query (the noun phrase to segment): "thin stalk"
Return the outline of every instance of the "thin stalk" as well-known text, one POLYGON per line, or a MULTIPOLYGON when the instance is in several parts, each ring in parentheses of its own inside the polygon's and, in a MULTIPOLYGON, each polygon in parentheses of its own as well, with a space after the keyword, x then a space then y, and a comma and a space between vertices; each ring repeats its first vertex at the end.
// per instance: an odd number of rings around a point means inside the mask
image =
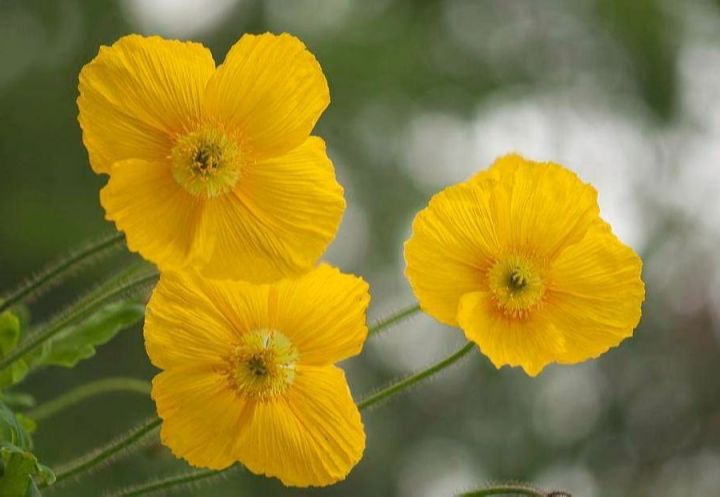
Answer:
POLYGON ((153 268, 143 261, 131 263, 131 264, 119 271, 115 273, 95 287, 90 291, 84 295, 85 300, 96 297, 110 290, 119 284, 137 275, 148 271, 148 268, 153 268))
POLYGON ((67 326, 90 315, 100 307, 113 301, 130 292, 142 287, 157 278, 157 273, 153 272, 149 274, 138 276, 96 295, 92 294, 82 299, 67 310, 34 333, 6 356, 0 360, 0 370, 4 369, 50 339, 67 326))
POLYGON ((134 445, 142 441, 146 436, 154 431, 160 426, 161 422, 160 418, 153 417, 124 436, 114 441, 99 449, 93 451, 77 459, 58 469, 55 473, 57 482, 76 476, 89 471, 125 451, 129 449, 134 445))
POLYGON ((448 357, 417 373, 411 375, 367 397, 357 404, 359 409, 363 410, 387 399, 432 376, 445 369, 458 361, 475 348, 474 343, 468 343, 460 349, 448 357))
POLYGON ((107 378, 87 383, 65 393, 25 413, 25 415, 36 421, 44 420, 91 397, 111 392, 130 392, 148 395, 150 391, 150 385, 147 381, 131 378, 118 377, 116 378, 107 378))
POLYGON ((554 491, 546 492, 526 485, 518 484, 502 484, 461 494, 456 497, 486 497, 498 495, 517 495, 533 497, 572 497, 569 493, 561 491, 554 491))
POLYGON ((415 304, 410 307, 408 307, 386 318, 379 320, 368 329, 368 336, 372 336, 413 315, 421 311, 419 304, 415 304))
POLYGON ((32 296, 42 293, 56 282, 79 266, 108 249, 120 244, 124 239, 123 233, 117 233, 96 241, 60 260, 52 264, 42 271, 33 276, 8 294, 0 303, 0 313, 32 296))
POLYGON ((218 476, 234 468, 233 466, 223 470, 198 470, 172 476, 142 485, 124 488, 106 496, 109 497, 135 497, 160 492, 164 492, 172 488, 190 485, 199 481, 218 476))

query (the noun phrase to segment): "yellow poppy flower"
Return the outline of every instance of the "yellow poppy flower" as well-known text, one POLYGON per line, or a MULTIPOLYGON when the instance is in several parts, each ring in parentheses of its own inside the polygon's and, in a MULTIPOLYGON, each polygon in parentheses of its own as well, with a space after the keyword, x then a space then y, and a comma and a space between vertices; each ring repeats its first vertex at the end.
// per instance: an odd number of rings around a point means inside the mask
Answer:
POLYGON ((641 274, 642 262, 633 250, 621 243, 600 216, 594 188, 580 181, 574 173, 557 164, 532 162, 517 155, 510 155, 500 159, 490 168, 464 183, 450 187, 433 197, 428 206, 414 219, 412 235, 405 245, 406 274, 423 310, 445 324, 461 327, 468 339, 476 343, 498 368, 503 365, 520 366, 530 375, 535 376, 549 363, 572 364, 596 357, 630 336, 640 319, 644 290, 641 274))
POLYGON ((216 68, 210 51, 199 44, 132 35, 121 38, 110 47, 101 47, 98 56, 82 69, 79 80, 79 119, 93 171, 111 175, 100 196, 106 215, 126 236, 129 248, 166 270, 196 266, 206 277, 237 278, 263 283, 302 273, 316 262, 336 233, 345 205, 342 188, 337 182, 322 139, 309 135, 329 101, 329 88, 317 60, 298 39, 290 35, 244 35, 228 53, 223 64, 216 68))
POLYGON ((369 302, 368 286, 361 278, 343 274, 327 265, 322 265, 300 278, 267 285, 208 279, 186 274, 163 274, 149 301, 144 330, 147 351, 154 365, 163 370, 153 381, 152 395, 162 420, 161 439, 177 456, 185 459, 193 466, 222 469, 238 461, 254 473, 277 477, 288 486, 324 486, 344 479, 361 457, 365 447, 365 436, 359 412, 352 398, 343 371, 333 364, 359 353, 367 336, 365 313, 369 302))

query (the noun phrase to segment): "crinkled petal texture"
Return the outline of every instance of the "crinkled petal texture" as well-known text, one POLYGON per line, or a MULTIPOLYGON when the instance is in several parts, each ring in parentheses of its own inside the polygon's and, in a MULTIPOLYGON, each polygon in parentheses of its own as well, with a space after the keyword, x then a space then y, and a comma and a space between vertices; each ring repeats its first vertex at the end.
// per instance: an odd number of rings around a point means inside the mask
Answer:
POLYGON ((80 75, 79 119, 93 170, 111 175, 101 198, 108 219, 127 235, 129 247, 167 272, 194 267, 208 277, 266 283, 301 274, 313 266, 334 238, 345 209, 344 197, 322 139, 309 135, 329 101, 329 88, 318 62, 301 41, 290 35, 244 35, 229 52, 223 64, 216 68, 210 52, 200 44, 165 40, 158 37, 125 36, 110 47, 102 47, 97 57, 83 68, 80 75), (205 163, 213 153, 213 167, 232 169, 215 179, 205 163), (205 191, 202 181, 215 186, 205 191))
POLYGON ((496 255, 503 251, 496 229, 496 217, 491 204, 491 190, 468 184, 461 184, 449 188, 434 196, 427 207, 418 214, 413 223, 411 238, 405 244, 406 274, 423 310, 445 324, 457 325, 458 303, 463 295, 480 289, 487 269, 496 255))
POLYGON ((224 469, 237 461, 238 457, 236 446, 239 434, 247 428, 254 406, 236 395, 228 386, 228 379, 211 369, 187 367, 164 371, 157 375, 152 382, 152 396, 157 406, 158 414, 162 419, 161 440, 176 456, 186 460, 195 467, 204 467, 216 470, 224 469))
POLYGON ((196 234, 198 247, 205 246, 196 256, 200 271, 209 277, 241 279, 258 283, 274 281, 284 277, 299 275, 313 265, 325 250, 336 233, 346 206, 342 188, 336 180, 332 163, 327 156, 324 142, 320 138, 310 137, 298 147, 281 156, 248 165, 233 193, 207 201, 204 221, 196 234))
POLYGON ((537 255, 551 259, 567 246, 579 242, 599 215, 596 190, 591 186, 582 182, 575 173, 557 164, 528 161, 517 155, 508 155, 498 160, 487 172, 476 175, 471 181, 483 186, 479 188, 491 190, 491 211, 494 217, 495 236, 504 250, 531 251, 537 255))
POLYGON ((88 150, 93 171, 100 173, 109 173, 113 163, 124 159, 165 160, 172 145, 173 136, 201 118, 206 85, 215 72, 215 63, 209 50, 197 43, 166 40, 156 36, 148 37, 130 35, 121 38, 110 47, 102 47, 96 57, 82 69, 79 78, 79 120, 83 133, 83 141, 88 150))
POLYGON ((343 274, 328 265, 322 265, 302 277, 269 285, 255 285, 244 282, 210 280, 193 273, 163 274, 149 301, 144 331, 147 351, 154 365, 164 370, 154 379, 152 395, 162 421, 161 440, 177 455, 195 466, 221 469, 238 461, 256 473, 276 477, 289 486, 324 486, 344 479, 364 453, 365 435, 359 412, 353 400, 343 373, 333 362, 358 354, 367 335, 365 315, 369 301, 368 286, 361 278, 343 274), (294 377, 280 393, 272 397, 256 398, 237 388, 228 372, 243 365, 232 362, 233 354, 245 336, 258 330, 276 330, 284 335, 297 351, 294 377))
POLYGON ((522 367, 529 376, 536 376, 550 362, 560 357, 566 349, 564 333, 560 330, 545 315, 535 315, 522 320, 512 319, 498 313, 490 295, 484 292, 475 292, 464 295, 460 302, 458 312, 458 321, 467 338, 477 344, 481 350, 498 369, 504 365, 522 367))
POLYGON ((412 235, 405 245, 406 274, 423 310, 447 325, 459 325, 498 368, 503 365, 520 366, 533 377, 550 363, 575 363, 598 356, 631 335, 640 318, 644 289, 641 277, 642 262, 634 252, 619 241, 600 217, 595 190, 579 180, 575 174, 557 164, 529 162, 516 154, 501 158, 488 170, 480 173, 467 182, 450 187, 433 197, 428 206, 415 217, 412 235))
POLYGON ((369 288, 366 282, 359 277, 344 275, 337 269, 326 264, 322 264, 309 273, 296 280, 284 280, 270 287, 269 304, 270 327, 288 331, 286 335, 298 348, 302 356, 301 360, 303 364, 319 366, 335 363, 359 354, 367 337, 365 314, 370 301, 369 288))
POLYGON ((268 33, 260 35, 245 35, 231 48, 224 61, 208 84, 205 105, 208 114, 218 120, 238 129, 244 135, 257 158, 275 157, 287 152, 300 145, 308 136, 330 101, 328 85, 318 62, 301 41, 289 34, 274 35, 268 33))
POLYGON ((552 265, 551 285, 548 291, 548 302, 543 311, 564 334, 566 345, 565 350, 557 360, 561 363, 574 363, 599 356, 632 335, 641 318, 641 305, 644 299, 644 285, 641 278, 642 261, 634 251, 619 241, 605 222, 598 220, 588 231, 582 241, 569 247, 560 254, 552 265))
POLYGON ((544 258, 553 258, 564 246, 578 242, 599 214, 595 190, 579 180, 575 174, 559 165, 529 162, 514 154, 500 158, 488 171, 481 172, 468 182, 452 186, 434 196, 427 207, 418 214, 413 223, 412 237, 405 244, 406 274, 424 310, 445 324, 456 325, 459 300, 466 293, 482 289, 490 266, 508 252, 530 252, 544 258))
POLYGON ((286 485, 303 487, 332 484, 345 478, 351 468, 355 466, 362 456, 365 445, 365 436, 359 412, 351 396, 343 371, 334 366, 319 367, 300 367, 288 397, 274 403, 258 403, 255 407, 247 428, 242 431, 237 443, 238 459, 254 473, 277 477, 286 485))
POLYGON ((106 218, 113 221, 118 229, 125 233, 128 247, 131 251, 139 252, 152 261, 156 261, 162 269, 169 267, 177 267, 187 263, 199 243, 207 240, 198 236, 205 209, 204 203, 181 189, 174 180, 169 170, 164 164, 137 159, 129 159, 113 163, 111 170, 112 174, 106 186, 101 190, 100 201, 106 213, 106 218))

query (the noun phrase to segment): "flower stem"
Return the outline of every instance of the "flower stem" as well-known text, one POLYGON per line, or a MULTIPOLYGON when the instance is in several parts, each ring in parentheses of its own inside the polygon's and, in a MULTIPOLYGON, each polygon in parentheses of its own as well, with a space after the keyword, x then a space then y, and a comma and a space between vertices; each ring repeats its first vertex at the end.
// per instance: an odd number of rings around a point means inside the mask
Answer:
POLYGON ((98 466, 132 447, 143 440, 145 436, 156 430, 161 425, 161 418, 153 417, 141 425, 122 437, 114 441, 99 449, 93 451, 79 458, 56 470, 56 483, 68 478, 78 476, 83 473, 90 471, 98 466))
POLYGON ((555 491, 547 492, 522 484, 502 484, 461 494, 456 497, 486 497, 498 495, 517 495, 533 497, 572 497, 569 493, 561 491, 555 491))
POLYGON ((421 311, 419 304, 413 304, 413 305, 402 310, 386 318, 380 320, 371 326, 368 331, 368 336, 372 336, 417 313, 421 311))
POLYGON ((362 410, 385 400, 434 375, 458 361, 475 348, 474 343, 468 343, 451 355, 444 359, 417 373, 411 375, 367 397, 357 404, 359 409, 362 410))
POLYGON ((150 494, 157 492, 164 492, 175 487, 179 487, 191 484, 220 475, 234 468, 236 466, 232 466, 222 470, 197 470, 177 475, 172 476, 142 485, 133 486, 122 489, 108 495, 107 497, 133 497, 150 494))
POLYGON ((124 239, 123 233, 117 233, 96 241, 60 260, 52 264, 44 270, 38 273, 9 293, 0 303, 0 313, 34 295, 40 294, 80 265, 108 249, 120 244, 124 239))
POLYGON ((22 343, 0 360, 0 370, 4 369, 50 339, 67 326, 88 316, 102 306, 111 302, 146 285, 157 278, 157 273, 154 272, 133 278, 97 294, 92 293, 79 301, 39 330, 31 335, 22 343))
POLYGON ((131 378, 117 377, 119 378, 107 378, 87 383, 65 393, 25 413, 29 417, 36 421, 46 419, 91 397, 110 392, 131 392, 148 395, 150 391, 150 385, 147 381, 131 378))

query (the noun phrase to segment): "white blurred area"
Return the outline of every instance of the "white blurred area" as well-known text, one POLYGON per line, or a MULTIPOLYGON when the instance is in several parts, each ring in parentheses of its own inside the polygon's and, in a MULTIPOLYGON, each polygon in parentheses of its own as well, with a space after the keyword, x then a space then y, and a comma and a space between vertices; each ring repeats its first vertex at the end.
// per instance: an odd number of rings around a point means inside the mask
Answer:
POLYGON ((643 123, 599 104, 595 98, 564 91, 550 94, 502 94, 484 101, 473 121, 465 122, 451 116, 423 113, 409 125, 405 166, 411 176, 428 188, 437 189, 466 179, 479 170, 485 169, 498 157, 511 152, 517 152, 532 160, 558 162, 576 171, 583 180, 592 184, 598 190, 601 213, 621 239, 638 250, 642 248, 647 234, 642 227, 642 207, 637 200, 637 182, 651 172, 655 161, 653 143, 644 130, 643 123))
POLYGON ((566 492, 568 492, 574 497, 601 497, 601 495, 607 495, 601 492, 602 485, 588 468, 583 465, 571 463, 557 463, 550 466, 538 474, 534 480, 535 484, 544 489, 561 489, 566 492))
POLYGON ((535 389, 532 393, 533 401, 533 426, 537 435, 553 446, 572 446, 591 434, 607 403, 605 392, 605 379, 602 373, 594 363, 586 363, 573 368, 551 367, 537 379, 535 389))
POLYGON ((264 11, 269 25, 273 30, 293 32, 301 31, 308 34, 334 34, 343 28, 353 6, 353 0, 291 0, 268 0, 263 3, 264 11))
POLYGON ((401 464, 398 476, 398 490, 397 495, 401 497, 427 497, 450 496, 455 495, 459 489, 471 490, 480 486, 488 479, 481 465, 473 455, 472 451, 460 442, 452 439, 432 438, 420 439, 416 444, 407 447, 401 455, 401 464))
POLYGON ((691 456, 674 458, 664 465, 652 488, 656 494, 666 497, 712 496, 717 495, 720 484, 720 454, 715 451, 708 450, 691 456))
POLYGON ((666 194, 669 201, 698 221, 701 227, 710 231, 716 236, 720 236, 720 196, 717 192, 720 188, 720 45, 701 39, 688 42, 681 52, 679 68, 682 107, 685 111, 685 124, 677 130, 675 135, 666 138, 669 143, 665 150, 669 161, 675 164, 677 178, 671 178, 672 184, 666 185, 666 194))
POLYGON ((137 25, 144 34, 157 34, 170 37, 186 38, 206 33, 214 29, 235 8, 242 6, 246 2, 242 0, 122 0, 121 4, 130 22, 137 25))
MULTIPOLYGON (((359 8, 356 0, 264 0, 260 1, 246 0, 121 0, 121 5, 129 21, 139 27, 143 32, 185 38, 208 33, 220 26, 232 11, 255 5, 260 7, 268 27, 273 32, 290 32, 308 38, 328 36, 335 34, 342 30, 350 16, 374 17, 382 13, 388 2, 384 0, 374 0, 359 8)), ((237 26, 240 34, 242 26, 237 26)))

